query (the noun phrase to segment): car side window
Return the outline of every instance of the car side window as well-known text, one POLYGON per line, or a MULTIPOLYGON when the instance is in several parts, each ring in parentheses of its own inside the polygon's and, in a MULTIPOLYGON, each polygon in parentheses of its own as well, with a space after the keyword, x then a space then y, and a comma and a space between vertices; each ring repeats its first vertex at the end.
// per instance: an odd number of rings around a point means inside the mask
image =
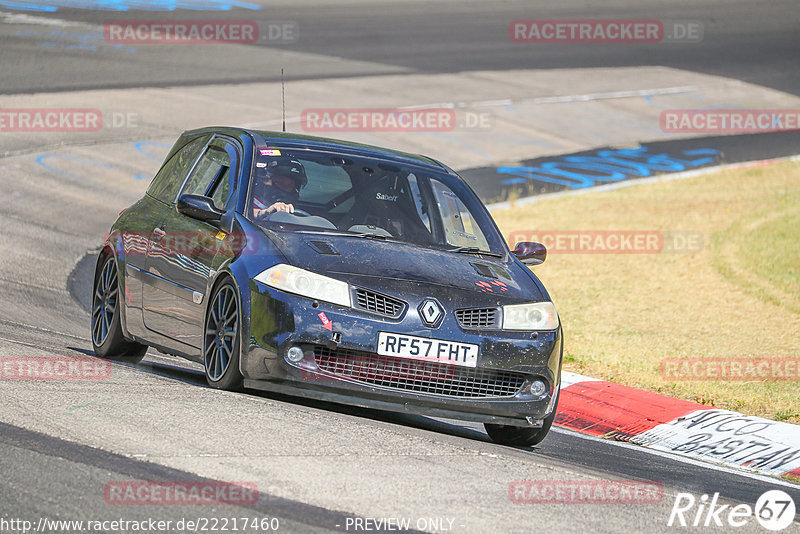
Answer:
POLYGON ((207 141, 207 136, 203 136, 188 143, 171 157, 161 168, 152 181, 147 191, 147 195, 167 204, 173 203, 180 187, 207 141))
POLYGON ((215 207, 219 209, 224 209, 229 195, 230 187, 230 168, 227 167, 213 186, 210 196, 215 207))
POLYGON ((182 193, 206 196, 210 197, 217 209, 225 209, 231 188, 232 166, 235 172, 238 156, 234 147, 229 143, 221 139, 216 139, 209 146, 198 162, 194 171, 187 181, 182 193))

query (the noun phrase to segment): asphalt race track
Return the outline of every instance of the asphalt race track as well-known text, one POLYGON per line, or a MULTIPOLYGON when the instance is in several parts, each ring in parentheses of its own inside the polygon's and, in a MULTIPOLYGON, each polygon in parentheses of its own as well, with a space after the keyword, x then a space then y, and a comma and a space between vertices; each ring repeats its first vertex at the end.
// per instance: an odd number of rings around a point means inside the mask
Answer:
MULTIPOLYGON (((90 133, 0 133, 0 356, 92 356, 87 307, 94 257, 103 236, 120 211, 140 197, 168 147, 182 130, 215 123, 248 124, 277 129, 280 123, 279 68, 286 68, 290 130, 304 107, 429 105, 438 102, 503 102, 486 104, 501 131, 470 131, 444 136, 350 134, 347 138, 428 153, 467 173, 487 199, 495 195, 496 168, 503 165, 534 166, 562 155, 633 146, 679 151, 708 146, 732 162, 795 154, 797 134, 760 134, 741 140, 692 135, 672 138, 657 130, 659 103, 688 107, 692 100, 719 107, 800 108, 800 13, 795 2, 610 1, 602 4, 463 1, 404 2, 388 0, 243 2, 208 0, 176 2, 196 8, 170 10, 168 2, 117 1, 104 4, 123 11, 93 9, 101 2, 0 1, 0 108, 99 108, 110 117, 135 117, 90 133), (701 21, 705 32, 701 42, 637 44, 516 44, 509 41, 507 24, 514 19, 611 18, 701 21), (108 44, 102 35, 106 21, 202 19, 285 21, 295 24, 300 36, 292 42, 187 46, 108 44), (570 102, 556 110, 535 99, 555 96, 570 102), (493 132, 507 139, 494 145, 493 132)), ((221 519, 247 521, 248 530, 281 532, 356 532, 393 530, 389 518, 410 520, 409 530, 435 532, 663 532, 682 529, 666 526, 678 493, 718 495, 720 505, 754 504, 766 490, 782 489, 800 505, 800 487, 785 481, 735 471, 556 429, 536 449, 510 448, 491 443, 480 425, 359 409, 257 392, 236 394, 209 389, 199 366, 150 351, 141 365, 114 364, 109 379, 92 381, 0 381, 0 532, 121 531, 125 528, 54 525, 49 520, 164 521, 168 527, 150 526, 139 531, 223 531, 221 519), (648 481, 663 486, 663 498, 648 504, 514 504, 508 486, 519 480, 648 481), (234 482, 257 487, 256 501, 196 506, 125 506, 108 501, 109 487, 133 481, 203 484, 234 482)), ((736 532, 764 532, 754 519, 736 532)), ((800 532, 797 520, 784 532, 800 532)))
MULTIPOLYGON (((670 2, 617 0, 590 7, 583 1, 571 0, 552 5, 534 5, 524 1, 494 3, 448 0, 429 3, 421 1, 361 0, 328 2, 283 0, 264 4, 265 10, 235 9, 214 14, 215 18, 298 21, 300 36, 296 43, 282 47, 287 61, 287 79, 404 72, 434 73, 487 70, 619 67, 645 65, 660 65, 735 78, 796 94, 800 93, 796 62, 798 44, 796 4, 785 0, 770 2, 768 9, 742 0, 731 2, 715 1, 700 3, 687 0, 670 2), (697 45, 669 45, 586 47, 579 44, 548 44, 532 53, 527 46, 513 46, 508 39, 508 22, 517 19, 571 19, 600 18, 702 20, 707 37, 697 45), (309 55, 300 63, 290 62, 294 53, 309 55)), ((128 51, 112 49, 101 51, 102 61, 78 52, 102 44, 102 35, 79 38, 79 27, 42 31, 41 37, 52 42, 64 41, 62 52, 37 46, 29 34, 4 27, 2 59, 14 65, 14 77, 4 78, 2 93, 106 87, 122 87, 278 80, 280 68, 254 44, 254 50, 237 50, 235 55, 178 50, 138 53, 132 61, 114 61, 128 51)), ((101 27, 104 21, 152 18, 136 10, 128 12, 80 10, 61 7, 57 18, 101 27)), ((192 11, 162 12, 154 8, 157 18, 176 20, 198 18, 192 11)), ((198 5, 234 5, 238 2, 202 2, 198 5)), ((109 2, 109 4, 137 5, 147 2, 109 2)))

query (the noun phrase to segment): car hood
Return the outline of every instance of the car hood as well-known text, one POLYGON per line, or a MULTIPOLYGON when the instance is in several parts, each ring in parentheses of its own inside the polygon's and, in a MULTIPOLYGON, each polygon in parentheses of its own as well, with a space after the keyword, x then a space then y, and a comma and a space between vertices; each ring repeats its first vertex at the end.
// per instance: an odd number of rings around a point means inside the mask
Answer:
POLYGON ((479 298, 475 300, 532 301, 544 300, 542 293, 529 275, 515 262, 469 254, 460 254, 395 242, 319 233, 279 232, 263 229, 271 240, 292 265, 352 283, 359 283, 376 289, 385 288, 399 289, 404 286, 420 288, 426 285, 437 285, 486 295, 487 299, 479 298))

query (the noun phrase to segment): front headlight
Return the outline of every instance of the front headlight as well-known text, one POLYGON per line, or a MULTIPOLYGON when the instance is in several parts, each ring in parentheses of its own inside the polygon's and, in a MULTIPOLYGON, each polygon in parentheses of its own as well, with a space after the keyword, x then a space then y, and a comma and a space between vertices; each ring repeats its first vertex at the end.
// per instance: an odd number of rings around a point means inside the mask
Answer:
POLYGON ((306 297, 347 307, 351 307, 350 289, 347 283, 324 276, 289 265, 283 264, 278 264, 262 272, 255 277, 256 281, 276 289, 306 297))
POLYGON ((559 324, 558 316, 555 308, 552 302, 538 302, 532 303, 503 306, 503 323, 502 328, 505 330, 552 330, 558 328, 559 324))

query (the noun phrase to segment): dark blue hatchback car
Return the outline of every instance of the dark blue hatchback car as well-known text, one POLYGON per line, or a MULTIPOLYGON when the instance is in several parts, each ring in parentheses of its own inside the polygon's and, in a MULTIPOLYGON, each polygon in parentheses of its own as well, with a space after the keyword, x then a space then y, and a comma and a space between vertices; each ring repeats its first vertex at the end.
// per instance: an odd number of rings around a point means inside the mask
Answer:
POLYGON ((380 409, 483 422, 492 440, 511 445, 536 445, 547 433, 556 414, 562 355, 562 333, 558 315, 544 287, 526 265, 544 262, 546 251, 537 243, 520 243, 510 252, 484 205, 455 171, 430 158, 365 145, 292 134, 228 128, 207 128, 184 133, 174 146, 143 197, 120 215, 107 237, 96 267, 91 328, 93 345, 98 356, 129 361, 140 361, 148 347, 203 363, 210 386, 226 389, 250 388, 380 409))

